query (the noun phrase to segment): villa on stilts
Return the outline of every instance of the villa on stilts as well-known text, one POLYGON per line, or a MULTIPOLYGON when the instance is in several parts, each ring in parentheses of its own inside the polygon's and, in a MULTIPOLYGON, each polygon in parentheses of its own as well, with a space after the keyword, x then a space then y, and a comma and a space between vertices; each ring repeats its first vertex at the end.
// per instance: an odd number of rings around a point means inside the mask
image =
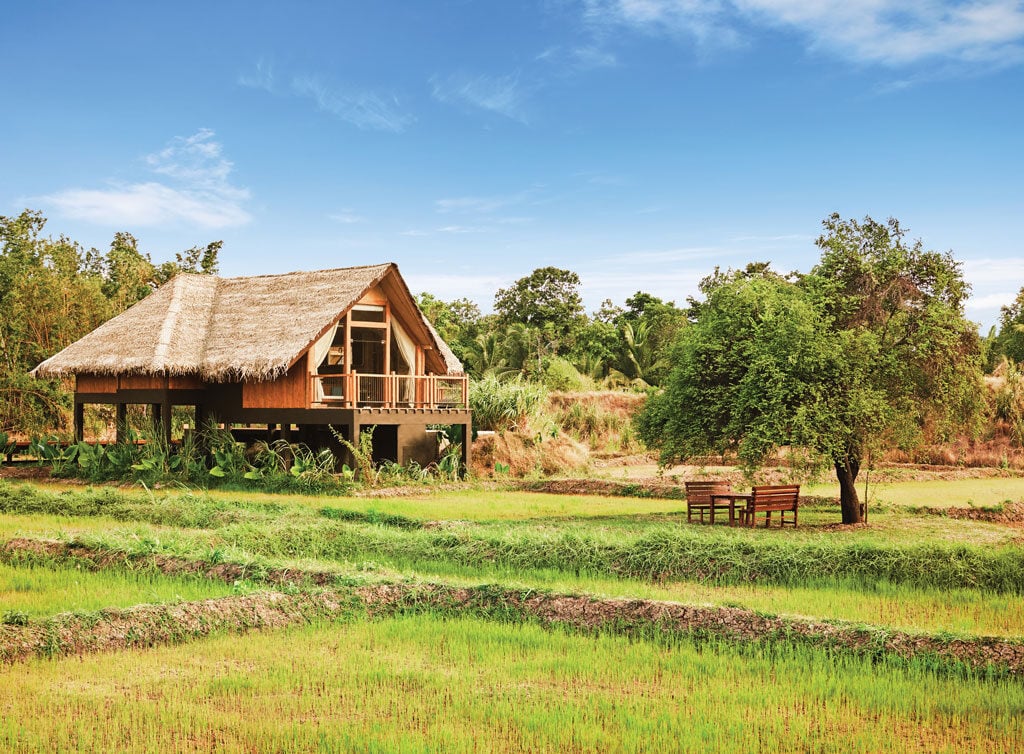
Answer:
POLYGON ((417 306, 395 264, 230 278, 182 273, 139 302, 36 367, 34 376, 74 378, 74 433, 81 440, 86 404, 115 405, 119 433, 124 430, 127 405, 150 405, 151 415, 170 443, 172 406, 194 406, 194 427, 213 421, 233 431, 239 439, 281 438, 315 447, 337 446, 335 431, 356 445, 361 429, 373 426, 374 459, 426 465, 437 458, 436 426, 458 428, 464 467, 469 465, 471 415, 468 405, 468 383, 461 364, 417 306))

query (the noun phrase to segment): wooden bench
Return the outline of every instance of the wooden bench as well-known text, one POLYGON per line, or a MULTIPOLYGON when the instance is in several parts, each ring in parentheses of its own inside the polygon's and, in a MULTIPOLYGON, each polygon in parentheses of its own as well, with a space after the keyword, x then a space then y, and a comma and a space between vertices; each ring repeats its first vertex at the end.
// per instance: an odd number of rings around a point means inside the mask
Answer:
POLYGON ((754 486, 745 509, 741 511, 741 523, 752 528, 755 524, 755 516, 760 513, 765 513, 765 527, 769 526, 772 512, 779 512, 780 528, 789 522, 794 528, 797 524, 799 493, 800 485, 772 485, 768 486, 754 486), (792 520, 786 522, 786 512, 793 512, 792 520))
POLYGON ((731 485, 728 481, 714 480, 712 481, 694 481, 685 483, 687 503, 687 510, 688 522, 692 522, 693 514, 699 514, 701 523, 704 523, 704 515, 707 511, 710 515, 710 523, 714 523, 716 509, 729 510, 729 502, 716 502, 712 499, 712 495, 731 493, 731 485))

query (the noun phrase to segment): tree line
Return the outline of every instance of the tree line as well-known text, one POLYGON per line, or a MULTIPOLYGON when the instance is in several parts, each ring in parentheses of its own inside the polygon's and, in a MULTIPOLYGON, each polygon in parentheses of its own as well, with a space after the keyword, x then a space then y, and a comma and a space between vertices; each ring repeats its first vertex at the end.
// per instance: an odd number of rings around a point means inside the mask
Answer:
MULTIPOLYGON (((840 482, 844 521, 858 521, 861 515, 854 482, 874 448, 915 446, 976 429, 984 413, 982 375, 997 368, 1017 379, 1016 363, 1024 359, 1024 289, 1001 312, 1000 325, 982 338, 963 312, 970 289, 953 254, 930 251, 908 238, 898 221, 846 220, 835 214, 823 220, 819 262, 807 273, 782 273, 759 261, 737 270, 714 270, 682 307, 640 290, 619 306, 608 300, 590 315, 584 309, 577 273, 556 267, 542 267, 496 292, 491 315, 466 297, 449 302, 423 292, 417 302, 473 378, 526 379, 559 391, 603 387, 652 390, 637 424, 641 437, 665 462, 710 454, 732 453, 751 469, 784 447, 796 465, 833 468, 840 482)), ((187 249, 168 262, 154 263, 129 233, 116 233, 108 251, 86 250, 67 237, 43 237, 45 220, 39 212, 27 211, 14 218, 0 217, 0 431, 38 432, 65 424, 71 398, 61 382, 34 380, 26 373, 38 363, 145 296, 179 272, 216 273, 221 241, 187 249)), ((1010 401, 1024 428, 1024 378, 1020 395, 1010 401)))

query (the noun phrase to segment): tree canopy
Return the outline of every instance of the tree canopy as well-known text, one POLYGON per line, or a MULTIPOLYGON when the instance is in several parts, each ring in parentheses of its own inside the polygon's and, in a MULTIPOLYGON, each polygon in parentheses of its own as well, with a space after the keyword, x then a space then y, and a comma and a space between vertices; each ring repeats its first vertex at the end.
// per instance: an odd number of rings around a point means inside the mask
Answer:
POLYGON ((180 272, 216 272, 220 241, 179 253, 174 261, 155 266, 149 256, 139 251, 136 239, 127 233, 117 233, 105 255, 94 249, 86 250, 66 237, 49 238, 42 235, 47 220, 38 212, 27 210, 16 217, 0 217, 0 310, 5 314, 0 319, 0 431, 38 432, 64 425, 71 400, 59 381, 34 380, 27 374, 34 366, 150 293, 154 288, 180 272))
POLYGON ((716 272, 700 284, 704 300, 691 302, 692 325, 684 330, 670 360, 674 363, 663 392, 653 395, 638 420, 639 435, 652 447, 660 448, 663 462, 734 450, 747 469, 755 469, 781 447, 789 447, 791 460, 809 470, 831 465, 839 479, 844 522, 859 522, 863 516, 854 482, 871 447, 883 440, 906 448, 970 423, 980 409, 980 358, 977 333, 962 313, 968 289, 953 256, 924 250, 919 242, 907 245, 898 222, 853 221, 834 215, 824 220, 819 263, 806 275, 781 276, 762 263, 726 273, 716 272))
POLYGON ((519 279, 509 287, 497 290, 494 301, 494 309, 503 324, 521 323, 527 326, 542 329, 549 327, 562 336, 566 336, 584 315, 584 309, 579 291, 580 279, 577 273, 554 267, 537 268, 528 276, 519 279))

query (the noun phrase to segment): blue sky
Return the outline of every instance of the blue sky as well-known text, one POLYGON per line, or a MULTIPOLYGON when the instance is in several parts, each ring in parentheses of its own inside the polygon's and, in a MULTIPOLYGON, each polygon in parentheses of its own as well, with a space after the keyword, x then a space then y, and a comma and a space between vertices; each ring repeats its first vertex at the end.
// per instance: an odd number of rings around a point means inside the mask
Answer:
POLYGON ((49 218, 48 230, 104 250, 117 230, 129 230, 158 261, 190 246, 222 238, 221 274, 242 275, 396 261, 412 288, 450 299, 467 295, 489 310, 495 290, 543 265, 578 271, 589 310, 642 289, 681 303, 712 268, 770 259, 779 270, 808 270, 818 258, 814 240, 826 215, 895 217, 929 248, 954 251, 975 291, 967 315, 987 328, 1024 283, 1024 2, 913 0, 538 0, 534 2, 291 2, 41 2, 7 6, 0 32, 0 215, 37 207, 49 218))

